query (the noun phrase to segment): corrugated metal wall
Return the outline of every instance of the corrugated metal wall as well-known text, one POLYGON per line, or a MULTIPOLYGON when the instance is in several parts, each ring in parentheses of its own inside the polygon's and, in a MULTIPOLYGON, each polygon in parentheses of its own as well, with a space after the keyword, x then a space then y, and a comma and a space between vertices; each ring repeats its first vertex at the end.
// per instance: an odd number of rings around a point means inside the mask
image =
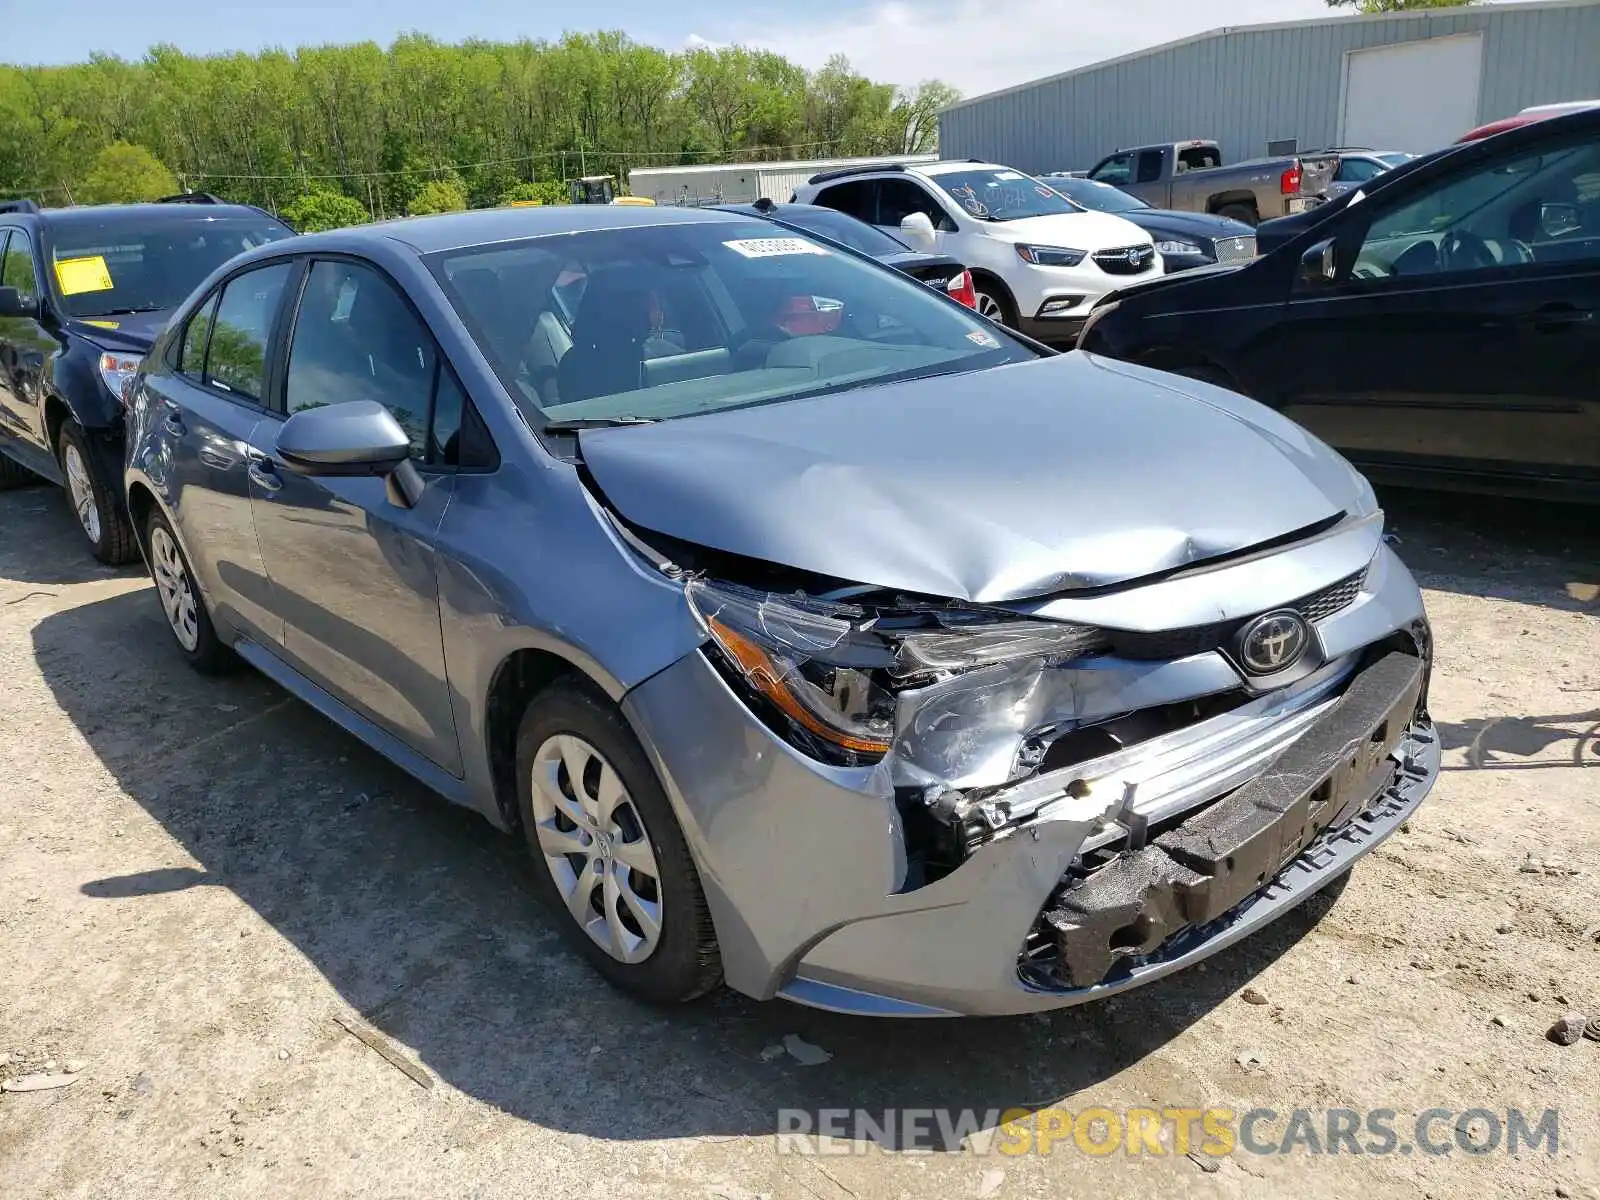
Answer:
POLYGON ((1505 5, 1229 30, 969 101, 940 114, 940 154, 951 158, 982 157, 1033 172, 1087 168, 1116 148, 1192 137, 1217 139, 1227 162, 1264 155, 1268 140, 1297 137, 1303 149, 1330 145, 1336 142, 1345 52, 1396 42, 1481 31, 1485 45, 1479 121, 1496 120, 1533 104, 1600 97, 1600 2, 1505 5))

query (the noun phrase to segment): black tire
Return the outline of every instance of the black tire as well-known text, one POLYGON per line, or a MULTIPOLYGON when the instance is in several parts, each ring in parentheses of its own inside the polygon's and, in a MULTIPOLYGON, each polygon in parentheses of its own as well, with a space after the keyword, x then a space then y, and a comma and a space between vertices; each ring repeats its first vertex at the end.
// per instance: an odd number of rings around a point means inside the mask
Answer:
POLYGON ((536 696, 525 711, 517 737, 517 778, 519 813, 538 893, 551 910, 566 939, 612 984, 651 1003, 672 1004, 690 1001, 718 987, 722 981, 720 953, 698 873, 670 803, 642 746, 613 704, 575 680, 559 680, 536 696), (535 757, 548 738, 562 734, 575 735, 595 748, 615 770, 643 825, 660 874, 661 934, 653 950, 641 962, 627 963, 613 957, 582 929, 568 909, 537 840, 532 792, 535 757))
POLYGON ((1257 226, 1260 221, 1259 215, 1255 207, 1243 204, 1232 204, 1224 206, 1217 210, 1216 215, 1245 223, 1253 227, 1257 226))
POLYGON ((1019 320, 1017 306, 1009 291, 1002 282, 995 278, 987 276, 979 276, 974 279, 974 289, 977 308, 981 315, 990 316, 985 311, 985 298, 991 299, 998 308, 1000 323, 1011 329, 1019 329, 1019 320))
POLYGON ((95 506, 98 533, 92 533, 85 518, 78 511, 71 478, 67 479, 66 493, 69 506, 96 559, 108 565, 123 565, 137 557, 138 547, 118 481, 114 480, 85 432, 72 420, 63 423, 58 439, 57 456, 64 474, 70 476, 68 461, 69 450, 75 452, 87 475, 90 502, 95 506))
POLYGON ((146 546, 150 548, 150 565, 158 600, 163 609, 163 615, 179 652, 193 669, 202 674, 215 675, 227 672, 237 662, 231 650, 218 637, 191 568, 170 524, 159 510, 153 510, 148 519, 145 532, 146 546), (169 542, 176 567, 193 600, 195 624, 194 646, 186 645, 167 607, 162 579, 166 566, 159 551, 163 539, 169 542))
POLYGON ((0 452, 0 490, 7 490, 41 482, 41 477, 8 456, 0 452))

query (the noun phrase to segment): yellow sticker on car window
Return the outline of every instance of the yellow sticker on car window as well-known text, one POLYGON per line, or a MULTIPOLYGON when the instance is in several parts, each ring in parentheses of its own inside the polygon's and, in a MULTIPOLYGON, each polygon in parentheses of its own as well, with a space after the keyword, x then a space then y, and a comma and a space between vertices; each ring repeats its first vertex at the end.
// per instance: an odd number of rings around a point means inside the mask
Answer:
POLYGON ((112 320, 92 319, 85 319, 81 323, 91 326, 111 330, 115 330, 120 328, 120 323, 112 320))
POLYGON ((115 287, 104 257, 96 256, 57 260, 54 265, 62 295, 71 295, 110 290, 115 287))

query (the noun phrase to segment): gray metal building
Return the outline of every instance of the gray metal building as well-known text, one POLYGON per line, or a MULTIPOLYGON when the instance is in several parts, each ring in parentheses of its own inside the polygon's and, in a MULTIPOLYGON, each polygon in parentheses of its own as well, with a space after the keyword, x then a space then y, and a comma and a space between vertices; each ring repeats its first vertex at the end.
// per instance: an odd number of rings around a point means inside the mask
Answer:
POLYGON ((1476 125, 1513 114, 1530 105, 1600 97, 1600 0, 1555 0, 1224 28, 961 102, 940 115, 940 148, 944 157, 981 157, 1036 173, 1087 168, 1119 147, 1192 138, 1213 138, 1221 144, 1226 162, 1262 156, 1272 143, 1294 140, 1301 151, 1346 144, 1422 152, 1450 142, 1476 125))

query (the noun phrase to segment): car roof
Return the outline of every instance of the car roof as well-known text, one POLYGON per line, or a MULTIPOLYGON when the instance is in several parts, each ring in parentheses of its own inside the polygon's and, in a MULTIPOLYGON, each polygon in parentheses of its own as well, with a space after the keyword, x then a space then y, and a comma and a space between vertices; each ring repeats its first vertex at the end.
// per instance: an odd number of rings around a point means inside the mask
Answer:
POLYGON ((302 236, 297 243, 307 249, 353 248, 385 240, 401 243, 419 254, 546 236, 611 229, 719 222, 732 223, 747 219, 744 215, 708 208, 684 208, 669 206, 554 205, 484 209, 394 220, 302 236))
POLYGON ((278 219, 261 209, 246 205, 214 204, 143 203, 116 205, 95 205, 45 209, 34 215, 44 223, 53 227, 67 227, 77 224, 91 224, 109 217, 135 216, 153 225, 166 224, 190 224, 220 217, 242 217, 278 219))
POLYGON ((937 162, 917 165, 909 169, 914 172, 932 176, 972 170, 1010 170, 1014 169, 1001 164, 978 160, 942 160, 937 162))
POLYGON ((1546 121, 1590 115, 1600 112, 1600 100, 1592 100, 1540 106, 1525 109, 1512 116, 1478 126, 1464 134, 1457 140, 1457 144, 1474 141, 1532 124, 1542 124, 1546 121))

